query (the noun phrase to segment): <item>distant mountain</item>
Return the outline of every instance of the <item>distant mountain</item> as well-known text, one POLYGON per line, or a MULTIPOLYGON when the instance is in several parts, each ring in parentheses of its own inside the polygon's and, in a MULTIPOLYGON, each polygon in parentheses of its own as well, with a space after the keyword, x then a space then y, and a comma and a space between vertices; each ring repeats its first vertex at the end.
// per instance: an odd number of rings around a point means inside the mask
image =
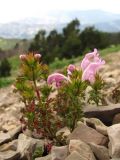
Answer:
POLYGON ((9 38, 29 38, 27 39, 33 38, 36 33, 41 29, 45 29, 48 33, 49 32, 53 29, 57 29, 60 33, 61 32, 63 27, 69 22, 74 19, 77 18, 80 20, 81 28, 83 29, 87 26, 95 26, 97 30, 98 29, 102 31, 111 32, 119 32, 120 30, 120 14, 114 14, 112 13, 99 10, 89 10, 85 11, 65 11, 53 12, 49 14, 50 15, 45 17, 39 18, 28 18, 21 21, 8 23, 6 24, 0 24, 0 37, 9 38))

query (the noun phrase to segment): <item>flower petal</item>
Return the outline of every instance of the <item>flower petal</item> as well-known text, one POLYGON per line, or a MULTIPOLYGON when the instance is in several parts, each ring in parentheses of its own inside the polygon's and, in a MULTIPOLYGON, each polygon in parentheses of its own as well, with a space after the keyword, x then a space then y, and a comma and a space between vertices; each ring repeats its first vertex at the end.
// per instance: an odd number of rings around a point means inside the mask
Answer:
POLYGON ((70 81, 68 77, 67 77, 62 74, 58 73, 54 73, 50 75, 49 74, 47 81, 48 84, 52 84, 54 81, 56 83, 56 87, 58 87, 62 84, 61 83, 63 80, 70 81))

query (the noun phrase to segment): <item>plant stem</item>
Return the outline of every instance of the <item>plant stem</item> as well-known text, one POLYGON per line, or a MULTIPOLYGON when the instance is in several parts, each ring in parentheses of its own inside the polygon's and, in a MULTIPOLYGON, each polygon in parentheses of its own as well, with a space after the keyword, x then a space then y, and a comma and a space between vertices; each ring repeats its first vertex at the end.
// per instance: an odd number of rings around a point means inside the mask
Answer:
POLYGON ((34 68, 32 68, 33 74, 33 81, 35 89, 39 102, 41 102, 40 94, 39 93, 36 83, 35 77, 34 68))

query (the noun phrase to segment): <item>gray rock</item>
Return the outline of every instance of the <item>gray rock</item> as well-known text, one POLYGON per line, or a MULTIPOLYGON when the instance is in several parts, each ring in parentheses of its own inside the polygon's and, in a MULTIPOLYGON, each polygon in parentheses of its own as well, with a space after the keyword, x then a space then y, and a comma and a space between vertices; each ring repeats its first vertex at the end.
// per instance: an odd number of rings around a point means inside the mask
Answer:
POLYGON ((83 123, 87 123, 85 124, 95 129, 99 132, 104 135, 107 135, 107 126, 104 125, 99 119, 95 118, 83 118, 83 121, 86 121, 83 123))
POLYGON ((69 152, 72 153, 73 151, 77 151, 83 158, 91 160, 96 160, 92 151, 89 145, 80 140, 77 140, 73 139, 75 140, 70 140, 69 147, 69 152))
POLYGON ((65 160, 89 160, 85 158, 80 155, 77 151, 73 151, 65 160))
POLYGON ((60 160, 65 160, 66 156, 67 158, 68 152, 68 146, 60 146, 62 147, 53 146, 51 152, 52 160, 57 160, 55 159, 60 160))
POLYGON ((70 135, 68 138, 68 141, 72 139, 79 139, 86 143, 94 143, 98 145, 102 145, 106 146, 108 142, 108 138, 105 136, 101 134, 94 129, 87 126, 83 124, 80 124, 82 125, 78 125, 80 126, 76 128, 75 129, 70 135))
POLYGON ((92 117, 100 119, 105 125, 111 125, 113 120, 113 117, 118 113, 120 113, 120 104, 111 104, 113 105, 105 106, 96 107, 94 106, 90 106, 84 107, 84 114, 86 118, 94 118, 92 117))
POLYGON ((113 125, 109 127, 108 127, 107 131, 108 129, 108 134, 110 142, 109 143, 109 153, 112 158, 120 158, 120 124, 116 124, 114 125, 113 125))
POLYGON ((109 160, 110 159, 108 149, 106 147, 98 145, 91 143, 89 144, 93 152, 98 159, 99 160, 109 160))
POLYGON ((112 160, 120 160, 120 158, 111 158, 113 159, 109 159, 112 160))
POLYGON ((63 128, 58 131, 57 130, 56 136, 58 136, 62 134, 63 139, 64 137, 68 137, 70 134, 70 129, 69 131, 68 127, 65 127, 63 128))
POLYGON ((0 146, 0 150, 1 152, 5 151, 10 150, 16 151, 17 149, 17 142, 18 144, 17 140, 18 139, 11 141, 13 142, 6 143, 0 146))
POLYGON ((22 126, 21 125, 17 127, 8 132, 11 137, 11 139, 17 138, 17 137, 22 131, 22 126))
POLYGON ((24 157, 25 154, 28 150, 31 144, 31 138, 28 137, 23 134, 20 134, 18 138, 18 142, 17 151, 20 152, 21 156, 21 158, 24 157))
POLYGON ((9 150, 10 151, 0 152, 0 160, 18 160, 20 157, 20 153, 15 151, 9 150))
POLYGON ((38 145, 43 148, 44 146, 44 144, 42 140, 35 139, 30 137, 25 136, 27 135, 21 134, 20 134, 18 138, 18 142, 17 151, 20 152, 21 156, 21 158, 29 158, 27 159, 31 160, 32 155, 38 145))
POLYGON ((11 136, 7 133, 5 133, 1 132, 0 135, 0 145, 4 144, 5 143, 10 141, 11 140, 11 136))
POLYGON ((112 124, 116 124, 120 123, 120 113, 119 113, 114 116, 112 124))
POLYGON ((44 157, 35 158, 35 160, 53 160, 51 156, 52 155, 48 155, 44 157))

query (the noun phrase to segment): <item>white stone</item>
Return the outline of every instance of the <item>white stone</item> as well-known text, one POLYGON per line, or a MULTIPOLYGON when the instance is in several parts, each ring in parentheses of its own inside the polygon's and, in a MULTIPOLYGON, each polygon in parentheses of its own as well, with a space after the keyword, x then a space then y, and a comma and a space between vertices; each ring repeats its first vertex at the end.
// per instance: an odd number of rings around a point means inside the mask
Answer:
POLYGON ((80 140, 78 140, 72 139, 74 140, 70 140, 69 147, 69 152, 72 153, 73 151, 77 151, 83 158, 91 160, 95 160, 94 154, 93 153, 89 145, 80 140))
POLYGON ((116 124, 114 125, 113 125, 109 127, 107 128, 109 129, 107 129, 110 142, 109 143, 109 154, 110 154, 112 158, 120 158, 120 124, 116 124))

